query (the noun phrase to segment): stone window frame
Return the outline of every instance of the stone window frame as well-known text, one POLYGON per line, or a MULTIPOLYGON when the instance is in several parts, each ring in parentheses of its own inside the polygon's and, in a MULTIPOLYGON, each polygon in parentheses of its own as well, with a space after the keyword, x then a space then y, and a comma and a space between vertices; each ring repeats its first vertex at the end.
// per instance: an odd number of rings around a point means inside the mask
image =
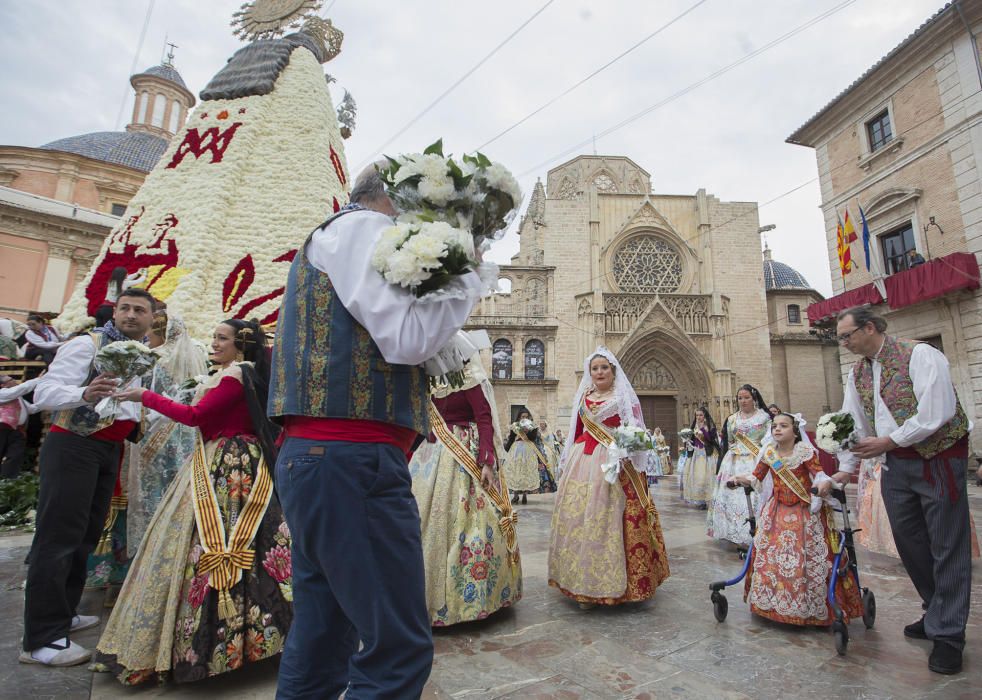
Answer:
POLYGON ((789 304, 787 307, 787 317, 789 325, 801 325, 802 323, 801 308, 799 304, 789 304))
POLYGON ((854 125, 860 144, 860 152, 856 159, 860 168, 870 172, 875 162, 885 155, 891 153, 897 153, 901 148, 904 142, 904 137, 898 134, 898 126, 895 116, 892 97, 878 104, 872 109, 867 111, 854 125), (870 142, 869 131, 869 124, 879 118, 885 112, 889 121, 892 137, 874 150, 870 142))
MULTIPOLYGON (((492 379, 508 380, 512 379, 514 366, 514 345, 510 339, 505 337, 498 337, 492 344, 492 379), (505 370, 504 363, 495 358, 496 351, 495 349, 501 343, 507 343, 508 359, 508 363, 506 371, 506 376, 498 376, 499 369, 505 370)), ((503 344, 500 348, 504 349, 503 344)))

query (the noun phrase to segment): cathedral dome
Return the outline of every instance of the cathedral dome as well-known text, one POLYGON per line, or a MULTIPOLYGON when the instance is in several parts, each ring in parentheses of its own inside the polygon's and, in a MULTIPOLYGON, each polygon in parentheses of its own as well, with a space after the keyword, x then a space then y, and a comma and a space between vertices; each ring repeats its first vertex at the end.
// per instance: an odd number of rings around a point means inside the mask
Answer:
POLYGON ((763 266, 765 285, 765 291, 790 289, 811 290, 811 286, 801 274, 789 265, 773 260, 770 248, 765 248, 763 266))
POLYGON ((42 145, 42 149, 73 153, 105 162, 126 166, 145 172, 151 171, 168 146, 169 141, 164 137, 145 132, 94 132, 86 134, 64 138, 42 145))
POLYGON ((174 83, 184 90, 188 89, 180 74, 173 65, 165 63, 163 64, 151 67, 131 77, 131 80, 140 76, 154 76, 174 83))

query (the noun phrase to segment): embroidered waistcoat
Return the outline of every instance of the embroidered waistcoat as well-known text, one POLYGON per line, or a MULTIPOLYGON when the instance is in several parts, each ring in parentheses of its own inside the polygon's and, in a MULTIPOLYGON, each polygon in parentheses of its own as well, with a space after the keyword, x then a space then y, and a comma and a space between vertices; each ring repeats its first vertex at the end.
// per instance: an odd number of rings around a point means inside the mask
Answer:
MULTIPOLYGON (((279 313, 274 344, 268 410, 270 417, 276 420, 289 415, 373 420, 404 426, 424 435, 429 432, 427 405, 429 393, 427 379, 421 367, 387 363, 366 329, 354 319, 338 297, 329 277, 311 264, 305 253, 311 234, 295 256, 289 274, 285 294, 279 313)), ((324 228, 337 218, 351 212, 343 211, 324 222, 324 228)))
MULTIPOLYGON (((65 409, 52 412, 51 417, 52 424, 84 437, 88 436, 111 425, 116 417, 100 418, 91 405, 84 405, 73 409, 65 409)), ((113 342, 108 333, 89 333, 97 352, 106 345, 113 342)), ((93 364, 85 381, 81 386, 87 386, 98 373, 93 364)))
MULTIPOLYGON (((899 426, 917 412, 917 402, 909 370, 911 354, 918 343, 886 336, 883 346, 877 358, 881 365, 880 384, 880 396, 899 426)), ((912 446, 924 459, 929 459, 952 446, 968 433, 968 420, 956 393, 956 411, 953 417, 925 440, 912 446)), ((875 434, 875 417, 874 386, 872 362, 863 357, 854 365, 854 381, 867 419, 875 434)))

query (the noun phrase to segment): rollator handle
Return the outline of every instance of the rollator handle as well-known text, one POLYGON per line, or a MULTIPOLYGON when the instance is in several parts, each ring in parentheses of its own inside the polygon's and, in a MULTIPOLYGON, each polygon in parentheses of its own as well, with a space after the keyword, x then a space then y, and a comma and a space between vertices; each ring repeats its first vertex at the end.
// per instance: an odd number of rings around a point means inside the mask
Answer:
MULTIPOLYGON (((836 500, 840 503, 844 505, 846 504, 846 495, 845 490, 841 487, 834 487, 830 495, 836 500)), ((810 491, 812 495, 818 495, 818 487, 812 487, 810 491)))

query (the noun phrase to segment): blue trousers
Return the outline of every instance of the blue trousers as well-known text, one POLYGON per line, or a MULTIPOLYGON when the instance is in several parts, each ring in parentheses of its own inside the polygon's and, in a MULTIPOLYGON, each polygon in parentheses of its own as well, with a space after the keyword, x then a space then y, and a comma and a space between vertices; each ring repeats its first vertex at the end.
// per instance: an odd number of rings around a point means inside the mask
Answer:
POLYGON ((346 700, 419 699, 433 663, 433 644, 426 602, 419 515, 404 454, 392 445, 288 438, 280 451, 276 466, 276 487, 292 537, 294 621, 287 638, 279 669, 277 699, 336 698, 347 688, 346 700))

